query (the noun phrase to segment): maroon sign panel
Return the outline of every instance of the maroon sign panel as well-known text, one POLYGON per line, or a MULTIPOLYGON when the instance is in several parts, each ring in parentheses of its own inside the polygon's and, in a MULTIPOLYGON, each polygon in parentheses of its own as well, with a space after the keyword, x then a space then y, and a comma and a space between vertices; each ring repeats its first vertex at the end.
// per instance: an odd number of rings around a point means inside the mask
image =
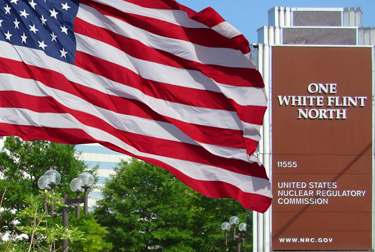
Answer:
POLYGON ((372 96, 372 49, 368 47, 314 47, 276 46, 272 49, 272 180, 274 197, 272 208, 272 250, 368 250, 372 248, 372 96))

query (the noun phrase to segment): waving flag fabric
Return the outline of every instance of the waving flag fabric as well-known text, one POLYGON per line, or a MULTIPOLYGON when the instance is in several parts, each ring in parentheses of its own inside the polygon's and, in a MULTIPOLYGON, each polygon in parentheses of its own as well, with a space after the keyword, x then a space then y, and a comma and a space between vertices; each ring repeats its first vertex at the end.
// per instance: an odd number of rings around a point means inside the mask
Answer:
POLYGON ((57 142, 75 144, 96 142, 114 150, 139 158, 168 170, 186 184, 204 195, 220 198, 231 197, 240 201, 244 207, 262 212, 267 210, 271 202, 270 184, 264 168, 252 155, 260 139, 259 133, 267 103, 261 76, 249 59, 248 43, 242 34, 224 20, 210 7, 199 14, 172 0, 84 0, 80 1, 54 0, 2 0, 0 4, 0 135, 17 135, 27 140, 43 139, 57 142))

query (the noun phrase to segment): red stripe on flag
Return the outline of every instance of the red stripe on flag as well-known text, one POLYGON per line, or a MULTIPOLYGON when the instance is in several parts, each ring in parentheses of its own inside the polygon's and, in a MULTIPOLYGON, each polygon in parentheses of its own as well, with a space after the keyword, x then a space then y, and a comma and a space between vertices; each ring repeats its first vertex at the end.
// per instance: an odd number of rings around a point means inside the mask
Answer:
POLYGON ((130 70, 121 66, 98 58, 81 52, 76 52, 76 58, 75 65, 91 72, 130 87, 137 88, 145 94, 156 98, 187 105, 206 108, 219 109, 230 111, 235 111, 232 105, 225 96, 221 93, 173 85, 173 84, 162 83, 142 78, 137 74, 130 70), (200 99, 192 99, 192 97, 200 97, 200 99), (108 72, 108 68, 112 70, 108 72))
POLYGON ((206 8, 193 16, 191 16, 192 19, 204 24, 211 28, 212 27, 213 27, 220 23, 225 22, 225 20, 215 11, 210 7, 208 7, 206 8))
MULTIPOLYGON (((210 7, 209 7, 197 13, 196 13, 189 11, 189 17, 196 21, 204 24, 211 28, 225 21, 215 10, 210 7)), ((249 43, 247 39, 241 34, 242 35, 239 35, 234 38, 230 38, 232 42, 235 46, 234 48, 241 50, 241 52, 245 54, 250 52, 249 43)))
MULTIPOLYGON (((147 31, 164 37, 173 38, 190 42, 196 44, 208 47, 229 48, 237 49, 237 47, 228 39, 219 34, 213 30, 206 28, 192 28, 184 27, 150 17, 143 16, 127 13, 106 5, 86 0, 81 0, 80 3, 94 8, 102 14, 107 16, 114 17, 124 22, 131 24, 131 25, 147 31)), ((75 32, 79 32, 76 29, 75 32)))
POLYGON ((167 52, 151 48, 136 40, 128 38, 99 27, 94 26, 80 19, 76 19, 75 24, 75 32, 101 41, 121 50, 126 53, 136 58, 153 62, 178 68, 183 69, 197 70, 216 81, 219 83, 236 86, 255 87, 264 87, 262 77, 256 69, 246 68, 237 68, 214 65, 203 64, 178 57, 167 52), (107 34, 109 36, 103 36, 103 34, 107 34))

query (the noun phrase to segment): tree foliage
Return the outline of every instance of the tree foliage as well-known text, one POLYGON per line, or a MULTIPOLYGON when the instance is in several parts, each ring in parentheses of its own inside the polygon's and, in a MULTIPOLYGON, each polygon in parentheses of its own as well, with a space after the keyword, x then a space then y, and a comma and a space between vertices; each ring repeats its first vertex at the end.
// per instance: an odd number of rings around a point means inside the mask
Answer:
MULTIPOLYGON (((31 237, 28 231, 32 230, 36 231, 42 231, 44 227, 40 226, 34 230, 35 223, 30 223, 30 218, 19 214, 29 214, 36 209, 35 204, 30 208, 31 199, 39 198, 41 192, 38 187, 37 182, 40 177, 49 169, 56 169, 61 175, 61 183, 53 190, 66 193, 70 192, 70 198, 75 198, 77 195, 70 190, 70 181, 86 170, 86 164, 78 158, 74 145, 68 145, 45 141, 36 141, 28 142, 16 137, 7 137, 4 143, 3 151, 0 154, 0 190, 6 188, 6 192, 2 204, 3 210, 0 215, 0 234, 13 234, 16 236, 22 234, 27 234, 26 240, 21 240, 17 246, 21 246, 30 241, 31 237)), ((69 226, 78 233, 82 233, 85 242, 81 239, 69 245, 71 247, 70 251, 105 251, 112 246, 102 240, 106 232, 95 220, 92 216, 84 216, 75 221, 75 209, 71 208, 69 219, 71 224, 69 226)), ((61 229, 48 230, 51 235, 56 231, 56 235, 60 235, 67 234, 61 226, 62 223, 61 210, 55 209, 53 218, 49 219, 50 227, 58 227, 61 229)), ((97 168, 88 171, 95 174, 97 168)), ((55 247, 61 249, 60 241, 55 247)), ((55 203, 57 205, 61 203, 58 199, 55 203)), ((42 213, 36 217, 40 218, 44 214, 42 213)), ((44 237, 50 237, 44 233, 44 237)))
MULTIPOLYGON (((145 162, 134 159, 129 163, 123 161, 119 163, 111 180, 107 182, 103 191, 104 198, 98 202, 94 213, 99 223, 106 227, 108 231, 107 240, 113 244, 113 251, 139 252, 148 251, 183 252, 196 251, 227 251, 224 241, 224 234, 221 230, 221 224, 233 215, 237 215, 244 223, 246 219, 246 211, 238 202, 231 199, 212 199, 197 193, 175 178, 171 173, 145 162)), ((236 245, 231 242, 229 248, 234 249, 236 245)))
POLYGON ((1 215, 0 222, 0 232, 3 233, 14 230, 15 213, 25 208, 24 202, 29 194, 36 195, 40 193, 37 183, 38 179, 49 169, 56 169, 61 175, 61 181, 58 187, 60 191, 67 192, 71 191, 69 186, 72 179, 76 177, 85 170, 86 166, 84 161, 78 159, 75 153, 74 146, 45 141, 35 141, 31 142, 25 141, 18 137, 7 137, 4 143, 3 151, 0 154, 0 173, 3 177, 0 181, 0 188, 7 188, 7 192, 3 201, 3 205, 4 210, 1 215))
POLYGON ((73 243, 69 245, 69 252, 104 252, 111 251, 112 244, 104 241, 105 235, 109 232, 96 221, 91 213, 87 215, 81 214, 79 219, 69 216, 69 222, 71 226, 76 227, 78 231, 82 232, 84 235, 84 240, 78 240, 73 243))
POLYGON ((56 200, 62 198, 59 194, 46 191, 37 196, 31 194, 27 196, 25 202, 26 207, 18 212, 17 213, 17 218, 22 224, 15 227, 24 235, 29 238, 26 241, 22 239, 16 239, 13 232, 7 242, 0 244, 1 249, 6 252, 10 251, 19 252, 31 252, 35 251, 42 252, 54 252, 60 250, 60 246, 58 246, 57 242, 67 239, 71 242, 85 240, 83 232, 74 227, 65 227, 60 224, 56 224, 52 215, 45 211, 44 203, 53 204, 57 207, 61 207, 65 206, 62 201, 56 200))
POLYGON ((69 186, 72 179, 76 177, 86 169, 84 161, 78 159, 75 153, 74 145, 68 145, 45 141, 35 141, 31 142, 25 141, 18 137, 7 137, 4 143, 3 151, 0 154, 0 171, 3 177, 0 186, 4 188, 5 185, 8 190, 6 198, 3 203, 3 207, 9 208, 13 208, 18 210, 23 208, 23 199, 25 199, 25 192, 30 192, 34 194, 39 194, 39 189, 37 183, 38 179, 49 169, 56 169, 61 175, 61 182, 58 188, 63 191, 70 191, 69 186))

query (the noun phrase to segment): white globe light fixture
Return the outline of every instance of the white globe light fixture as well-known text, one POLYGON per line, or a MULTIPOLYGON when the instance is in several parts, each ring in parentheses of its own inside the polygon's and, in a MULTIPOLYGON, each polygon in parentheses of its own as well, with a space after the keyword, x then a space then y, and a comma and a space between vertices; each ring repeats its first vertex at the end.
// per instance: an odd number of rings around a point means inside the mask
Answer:
POLYGON ((52 170, 49 170, 43 175, 46 176, 49 178, 49 185, 52 187, 56 186, 60 183, 61 179, 61 177, 60 173, 55 170, 51 169, 52 170))
POLYGON ((47 176, 43 176, 45 175, 41 176, 38 180, 38 185, 39 189, 44 190, 51 190, 51 186, 49 186, 49 177, 47 176))
POLYGON ((83 183, 82 179, 80 178, 75 178, 71 181, 70 186, 71 190, 76 193, 80 193, 84 192, 84 188, 82 187, 83 183))
POLYGON ((223 231, 229 231, 231 227, 231 224, 227 222, 223 222, 225 223, 222 223, 221 228, 223 231))
POLYGON ((239 218, 236 216, 232 216, 229 221, 230 224, 233 225, 238 225, 239 223, 239 218))
POLYGON ((95 182, 94 177, 91 173, 87 172, 83 172, 85 173, 81 173, 78 177, 78 178, 82 179, 82 187, 85 188, 91 188, 93 186, 94 182, 95 182))
POLYGON ((247 230, 247 224, 246 223, 242 223, 238 225, 240 226, 238 228, 240 232, 246 232, 247 230))

